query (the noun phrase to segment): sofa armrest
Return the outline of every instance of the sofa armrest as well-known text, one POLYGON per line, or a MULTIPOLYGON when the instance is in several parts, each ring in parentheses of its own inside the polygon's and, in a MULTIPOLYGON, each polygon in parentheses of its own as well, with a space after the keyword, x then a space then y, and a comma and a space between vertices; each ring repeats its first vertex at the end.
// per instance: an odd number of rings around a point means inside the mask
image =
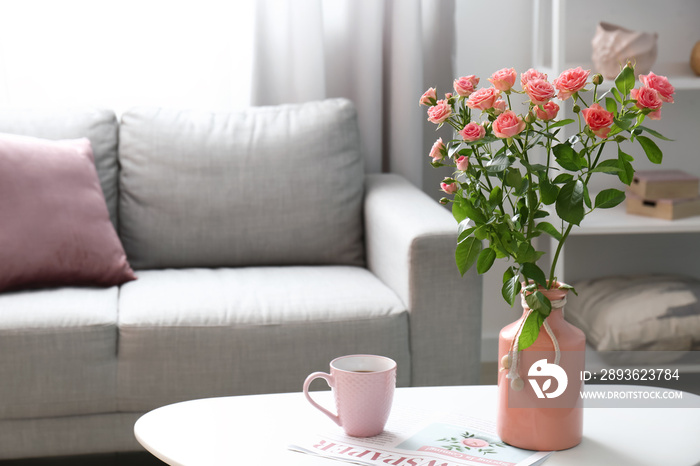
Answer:
POLYGON ((413 386, 475 384, 479 382, 481 335, 482 278, 472 269, 461 278, 454 259, 458 226, 448 211, 402 177, 392 174, 367 174, 364 209, 367 263, 369 269, 400 296, 410 313, 411 382, 413 386))

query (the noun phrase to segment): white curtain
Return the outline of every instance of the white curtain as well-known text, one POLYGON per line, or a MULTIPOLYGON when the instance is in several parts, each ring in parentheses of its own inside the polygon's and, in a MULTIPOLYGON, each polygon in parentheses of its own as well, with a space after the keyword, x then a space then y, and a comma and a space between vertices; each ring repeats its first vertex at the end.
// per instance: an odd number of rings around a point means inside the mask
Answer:
POLYGON ((250 102, 250 83, 252 64, 253 3, 216 0, 122 0, 115 2, 88 0, 0 0, 0 107, 106 107, 119 114, 132 106, 157 106, 207 109, 224 111, 248 106, 250 102))
POLYGON ((301 102, 332 97, 345 97, 353 100, 357 108, 367 172, 392 172, 401 174, 418 186, 433 182, 440 177, 428 164, 427 154, 436 137, 435 127, 426 122, 425 109, 418 107, 418 99, 427 87, 437 86, 446 92, 451 90, 455 43, 454 0, 258 0, 256 7, 252 88, 252 105, 266 105, 301 102))

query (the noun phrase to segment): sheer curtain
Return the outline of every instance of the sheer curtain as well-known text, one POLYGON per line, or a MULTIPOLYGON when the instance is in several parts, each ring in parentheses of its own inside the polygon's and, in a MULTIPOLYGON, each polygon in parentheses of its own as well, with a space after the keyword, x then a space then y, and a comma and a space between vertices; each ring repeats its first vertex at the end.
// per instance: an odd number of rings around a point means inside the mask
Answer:
POLYGON ((427 123, 424 110, 417 107, 418 98, 427 87, 438 85, 440 90, 452 90, 454 51, 455 47, 454 0, 258 0, 256 7, 252 91, 252 104, 259 105, 300 102, 331 97, 345 97, 353 100, 357 108, 367 172, 398 172, 420 187, 441 177, 428 165, 427 154, 437 136, 434 125, 427 123))
POLYGON ((349 97, 357 106, 367 172, 391 171, 400 174, 439 197, 436 187, 441 174, 427 164, 427 153, 437 136, 434 125, 426 122, 425 109, 417 106, 419 96, 427 87, 437 85, 440 92, 451 90, 455 43, 454 0, 254 0, 243 1, 201 0, 123 0, 115 4, 90 0, 24 0, 4 2, 0 18, 0 107, 98 106, 113 109, 118 115, 130 107, 142 105, 193 108, 224 111, 254 105, 301 102, 332 97, 349 97))
POLYGON ((248 1, 226 2, 219 0, 121 0, 117 2, 86 0, 3 0, 0 12, 0 107, 55 107, 98 106, 113 109, 119 114, 130 107, 146 105, 226 110, 249 106, 252 59, 253 19, 254 4, 248 1))

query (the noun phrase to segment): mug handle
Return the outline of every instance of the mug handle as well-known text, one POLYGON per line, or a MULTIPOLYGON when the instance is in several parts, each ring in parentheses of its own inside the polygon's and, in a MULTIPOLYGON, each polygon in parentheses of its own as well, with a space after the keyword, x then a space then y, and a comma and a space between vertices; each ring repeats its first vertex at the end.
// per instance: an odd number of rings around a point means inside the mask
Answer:
POLYGON ((323 378, 331 388, 333 387, 334 377, 329 374, 321 372, 316 372, 309 375, 304 382, 303 391, 306 398, 309 402, 313 406, 318 409, 325 414, 339 426, 342 426, 339 416, 330 412, 330 411, 321 406, 316 402, 312 399, 308 391, 309 386, 311 382, 317 378, 323 378))

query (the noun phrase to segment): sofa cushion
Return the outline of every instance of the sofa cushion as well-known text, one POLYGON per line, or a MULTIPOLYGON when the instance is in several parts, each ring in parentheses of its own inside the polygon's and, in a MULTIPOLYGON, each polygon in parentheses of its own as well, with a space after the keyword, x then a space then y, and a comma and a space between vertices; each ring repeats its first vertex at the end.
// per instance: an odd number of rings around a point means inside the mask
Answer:
POLYGON ((256 265, 362 265, 364 261, 361 208, 364 180, 355 110, 348 100, 337 99, 303 104, 253 108, 231 113, 211 113, 150 108, 139 108, 124 113, 120 130, 120 235, 132 265, 138 269, 176 267, 226 267, 256 265))
POLYGON ((135 278, 126 258, 124 251, 109 216, 96 171, 90 142, 86 138, 70 140, 53 141, 26 136, 0 133, 0 219, 3 225, 0 231, 0 291, 32 287, 64 285, 82 286, 87 285, 114 286, 135 278))
POLYGON ((118 288, 114 287, 104 289, 67 287, 26 292, 0 293, 0 419, 34 418, 112 412, 116 409, 115 396, 116 387, 117 313, 118 288))
POLYGON ((407 310, 397 296, 366 269, 346 266, 319 266, 315 267, 259 267, 228 269, 174 269, 136 272, 140 279, 123 285, 120 295, 119 340, 119 406, 122 411, 148 410, 164 404, 193 398, 271 392, 299 391, 306 375, 314 371, 326 370, 332 358, 345 354, 362 353, 381 354, 394 358, 398 364, 398 384, 410 384, 410 366, 407 310))
POLYGON ((117 227, 118 177, 117 153, 118 143, 118 125, 116 117, 113 111, 100 109, 62 109, 40 110, 12 110, 2 109, 0 113, 0 132, 24 135, 54 140, 65 139, 75 139, 85 137, 90 140, 100 181, 112 223, 117 227))

